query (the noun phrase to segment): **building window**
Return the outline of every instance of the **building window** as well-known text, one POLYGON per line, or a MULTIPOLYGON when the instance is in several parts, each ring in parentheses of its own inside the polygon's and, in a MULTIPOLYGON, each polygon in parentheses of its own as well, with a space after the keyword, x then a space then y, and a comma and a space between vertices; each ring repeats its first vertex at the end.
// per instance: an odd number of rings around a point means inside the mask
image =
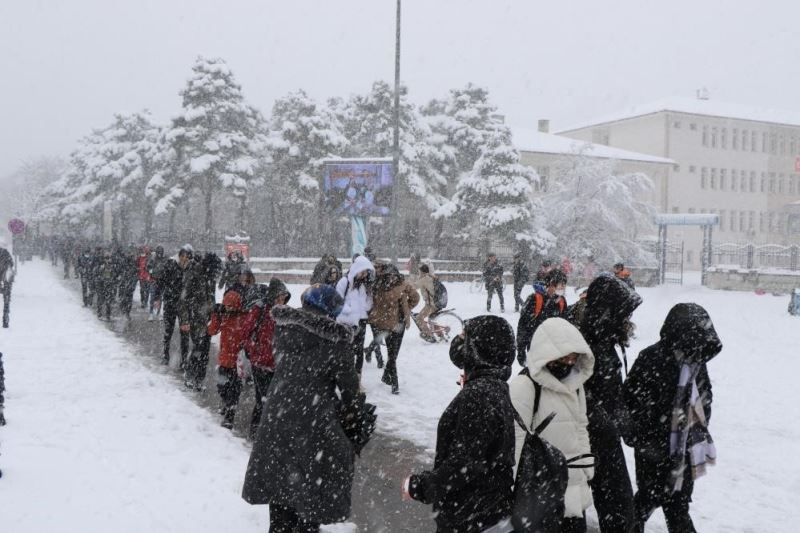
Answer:
POLYGON ((757 152, 757 132, 753 131, 751 134, 751 151, 753 152, 757 152))
POLYGON ((748 231, 753 232, 754 228, 755 217, 755 213, 754 211, 750 211, 748 217, 748 231))
POLYGON ((723 149, 727 149, 727 128, 722 127, 721 130, 720 147, 723 149))
POLYGON ((688 211, 689 214, 695 214, 695 208, 689 208, 688 211))
POLYGON ((735 210, 731 210, 730 217, 730 223, 729 227, 730 231, 735 231, 736 229, 736 221, 737 211, 735 210))
POLYGON ((738 171, 732 168, 731 173, 731 190, 735 192, 736 190, 737 192, 738 182, 738 171))
POLYGON ((769 176, 770 177, 769 182, 769 193, 775 193, 776 191, 776 184, 775 173, 770 173, 769 176))
POLYGON ((760 212, 759 219, 759 232, 764 234, 765 230, 765 216, 764 212, 760 212))
POLYGON ((781 156, 785 155, 786 147, 786 143, 785 138, 783 134, 781 134, 779 138, 779 153, 781 156))
POLYGON ((732 137, 732 149, 734 150, 738 150, 739 138, 738 129, 734 128, 733 130, 732 137))
POLYGON ((756 175, 755 171, 751 171, 750 176, 750 184, 749 189, 751 193, 755 193, 756 191, 756 175))
POLYGON ((796 138, 792 135, 790 142, 790 151, 789 155, 795 155, 797 152, 797 147, 796 138))
POLYGON ((711 148, 716 148, 717 146, 718 132, 718 128, 716 127, 712 127, 711 136, 711 148))
POLYGON ((746 171, 742 171, 741 174, 741 179, 740 188, 741 192, 747 192, 748 188, 748 182, 747 175, 746 171))
POLYGON ((710 172, 710 186, 712 190, 716 190, 717 188, 717 170, 716 168, 712 168, 710 172))
POLYGON ((765 194, 766 190, 766 182, 767 184, 766 177, 766 173, 762 172, 761 177, 761 183, 760 192, 765 194))
POLYGON ((742 130, 742 149, 743 151, 747 151, 749 146, 749 137, 748 130, 742 130))
POLYGON ((695 173, 696 171, 696 167, 694 165, 690 165, 688 170, 690 174, 691 173, 695 173))
POLYGON ((706 167, 702 167, 701 172, 701 189, 707 189, 707 180, 708 178, 707 173, 707 169, 706 167))
POLYGON ((771 133, 773 134, 770 134, 770 153, 773 154, 777 154, 777 136, 775 133, 771 133))
POLYGON ((784 213, 779 213, 778 216, 778 233, 782 234, 784 233, 786 214, 784 213))
POLYGON ((768 152, 768 134, 764 131, 762 134, 762 146, 761 150, 764 154, 768 152))
POLYGON ((726 210, 720 210, 719 213, 719 225, 720 231, 725 231, 725 220, 726 210))
POLYGON ((680 129, 681 127, 681 122, 679 121, 674 121, 673 123, 673 127, 676 129, 680 129))
POLYGON ((704 146, 708 146, 709 129, 708 126, 703 126, 702 135, 702 145, 704 146))
POLYGON ((769 211, 768 216, 768 232, 770 233, 774 233, 775 227, 775 220, 774 213, 769 211))
POLYGON ((784 175, 780 173, 778 181, 778 188, 777 192, 781 195, 784 191, 784 175))
POLYGON ((741 232, 745 232, 746 230, 746 213, 745 211, 741 211, 739 215, 739 231, 741 232))
POLYGON ((727 173, 727 169, 720 169, 720 190, 725 191, 726 189, 727 173))
POLYGON ((692 131, 696 131, 697 129, 697 124, 695 123, 690 123, 690 130, 692 131))
POLYGON ((672 209, 672 213, 676 213, 675 214, 679 213, 679 208, 677 206, 673 206, 672 209))

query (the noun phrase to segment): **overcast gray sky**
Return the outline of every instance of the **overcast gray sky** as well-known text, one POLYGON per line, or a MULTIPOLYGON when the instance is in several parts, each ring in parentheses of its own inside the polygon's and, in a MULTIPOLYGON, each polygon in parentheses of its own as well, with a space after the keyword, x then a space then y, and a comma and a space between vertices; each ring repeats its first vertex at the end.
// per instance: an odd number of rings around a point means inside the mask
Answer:
MULTIPOLYGON (((223 57, 231 66, 248 100, 268 114, 274 99, 301 87, 318 99, 367 91, 375 79, 393 80, 394 0, 119 0, 0 0, 0 177, 14 170, 22 159, 40 154, 68 154, 78 138, 111 121, 113 113, 148 108, 163 122, 180 108, 179 94, 197 54, 223 57)), ((800 3, 795 0, 738 1, 734 0, 581 0, 554 2, 527 0, 403 0, 403 78, 414 101, 423 102, 470 81, 488 87, 494 101, 510 124, 534 126, 538 118, 551 118, 554 129, 667 96, 693 96, 697 87, 706 86, 715 100, 799 111, 800 47, 797 40, 800 3)))

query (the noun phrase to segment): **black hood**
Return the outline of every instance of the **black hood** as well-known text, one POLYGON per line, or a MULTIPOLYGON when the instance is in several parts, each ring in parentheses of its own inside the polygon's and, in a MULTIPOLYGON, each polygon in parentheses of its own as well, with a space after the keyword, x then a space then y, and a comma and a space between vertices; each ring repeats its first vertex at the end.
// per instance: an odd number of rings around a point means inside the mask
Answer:
POLYGON ((479 371, 485 375, 489 370, 494 375, 506 380, 510 377, 512 364, 515 356, 515 338, 513 330, 509 323, 503 318, 492 315, 483 315, 464 321, 464 337, 458 336, 451 342, 450 356, 453 364, 467 372, 468 376, 479 371))
POLYGON ((670 310, 661 329, 660 334, 662 344, 677 355, 681 361, 692 363, 707 363, 721 351, 722 345, 708 313, 702 306, 692 303, 678 303, 670 310))
POLYGON ((291 299, 291 294, 284 282, 277 278, 271 278, 266 293, 266 304, 270 306, 274 306, 276 300, 280 295, 284 294, 288 295, 286 303, 291 299))
POLYGON ((585 314, 580 328, 586 339, 591 344, 596 343, 615 335, 619 330, 624 322, 642 302, 641 296, 622 281, 610 275, 600 275, 589 286, 587 290, 585 314))

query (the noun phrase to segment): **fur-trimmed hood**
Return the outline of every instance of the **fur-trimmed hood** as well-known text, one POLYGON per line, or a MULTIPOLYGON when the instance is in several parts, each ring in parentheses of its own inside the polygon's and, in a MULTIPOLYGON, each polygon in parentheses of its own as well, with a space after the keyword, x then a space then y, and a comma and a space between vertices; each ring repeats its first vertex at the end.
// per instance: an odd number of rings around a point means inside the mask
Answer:
POLYGON ((312 334, 322 338, 331 342, 352 342, 353 335, 352 330, 349 326, 338 323, 324 315, 311 312, 306 310, 293 308, 285 305, 280 305, 272 308, 271 313, 277 326, 281 326, 294 325, 302 328, 312 334))

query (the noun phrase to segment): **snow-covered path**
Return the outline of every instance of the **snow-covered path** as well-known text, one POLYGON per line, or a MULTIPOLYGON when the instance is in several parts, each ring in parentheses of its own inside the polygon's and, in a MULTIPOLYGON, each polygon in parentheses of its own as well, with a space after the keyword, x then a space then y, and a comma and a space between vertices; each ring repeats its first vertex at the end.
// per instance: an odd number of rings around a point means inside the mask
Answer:
POLYGON ((81 308, 79 296, 66 289, 55 276, 55 270, 39 261, 22 266, 15 286, 10 329, 0 331, 0 345, 6 368, 6 413, 9 425, 0 429, 0 470, 0 531, 11 533, 66 532, 212 532, 229 531, 263 533, 269 527, 266 507, 250 507, 239 496, 249 451, 245 443, 219 426, 217 420, 182 393, 168 377, 146 368, 126 343, 98 323, 89 310, 81 308))

